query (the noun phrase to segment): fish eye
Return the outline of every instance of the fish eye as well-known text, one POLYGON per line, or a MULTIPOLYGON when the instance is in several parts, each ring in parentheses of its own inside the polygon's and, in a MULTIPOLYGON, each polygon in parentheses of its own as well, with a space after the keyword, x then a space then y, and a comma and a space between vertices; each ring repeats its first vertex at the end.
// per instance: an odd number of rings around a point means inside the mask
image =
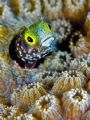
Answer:
POLYGON ((33 42, 33 40, 29 35, 27 39, 28 39, 28 42, 33 42))
POLYGON ((34 46, 37 45, 39 40, 38 39, 36 35, 30 32, 25 32, 24 37, 25 42, 30 46, 34 46))

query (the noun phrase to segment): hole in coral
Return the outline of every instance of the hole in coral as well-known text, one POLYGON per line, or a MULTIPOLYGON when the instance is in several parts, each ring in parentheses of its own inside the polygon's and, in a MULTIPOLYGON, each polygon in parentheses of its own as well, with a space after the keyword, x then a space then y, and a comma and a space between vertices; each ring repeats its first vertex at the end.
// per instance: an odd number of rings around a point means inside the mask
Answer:
POLYGON ((77 98, 79 102, 80 101, 83 99, 83 95, 82 97, 81 93, 77 92, 73 97, 76 101, 77 98))
POLYGON ((68 51, 66 52, 70 53, 69 42, 68 40, 64 40, 63 42, 59 44, 58 42, 57 45, 58 50, 61 50, 63 52, 64 51, 68 51))
POLYGON ((14 37, 14 38, 11 42, 10 46, 9 47, 9 52, 11 59, 17 62, 20 66, 20 67, 24 68, 25 67, 25 63, 18 58, 17 59, 17 54, 15 50, 16 48, 15 44, 18 36, 14 37))
POLYGON ((50 100, 46 101, 47 100, 43 100, 40 104, 41 104, 42 108, 47 110, 50 105, 50 100))
POLYGON ((75 47, 79 39, 79 35, 75 35, 72 39, 73 45, 74 43, 75 47))

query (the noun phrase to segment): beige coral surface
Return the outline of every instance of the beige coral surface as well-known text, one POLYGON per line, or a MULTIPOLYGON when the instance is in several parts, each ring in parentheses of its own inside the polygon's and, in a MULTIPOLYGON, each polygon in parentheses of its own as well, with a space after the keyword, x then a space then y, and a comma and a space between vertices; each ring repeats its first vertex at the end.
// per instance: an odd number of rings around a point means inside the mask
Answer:
POLYGON ((90 0, 0 0, 0 120, 90 120, 90 0), (21 31, 24 27, 28 28, 31 25, 35 23, 40 19, 44 19, 51 25, 51 29, 57 43, 57 51, 52 53, 43 60, 40 63, 36 68, 30 69, 21 68, 17 62, 12 60, 9 53, 9 47, 12 40, 18 33, 19 35, 21 31))

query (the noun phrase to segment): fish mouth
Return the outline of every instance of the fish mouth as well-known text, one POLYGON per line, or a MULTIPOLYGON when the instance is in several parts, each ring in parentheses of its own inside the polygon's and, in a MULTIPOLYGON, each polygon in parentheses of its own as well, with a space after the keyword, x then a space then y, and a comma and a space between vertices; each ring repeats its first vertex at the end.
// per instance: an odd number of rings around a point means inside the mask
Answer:
POLYGON ((49 35, 45 37, 41 40, 41 44, 43 47, 47 47, 51 46, 51 43, 54 42, 55 39, 54 38, 52 35, 49 35))

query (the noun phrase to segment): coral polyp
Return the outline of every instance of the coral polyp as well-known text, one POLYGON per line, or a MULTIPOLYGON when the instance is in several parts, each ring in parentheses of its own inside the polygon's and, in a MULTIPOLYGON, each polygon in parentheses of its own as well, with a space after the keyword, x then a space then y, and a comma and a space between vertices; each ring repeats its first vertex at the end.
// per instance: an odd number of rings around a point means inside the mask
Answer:
POLYGON ((15 0, 14 1, 10 0, 9 3, 10 7, 11 5, 12 10, 14 13, 15 14, 18 16, 20 16, 25 19, 28 19, 28 22, 30 17, 30 20, 35 20, 35 19, 40 17, 41 15, 41 7, 40 0, 29 0, 31 1, 27 0, 19 0, 15 1, 15 0))
POLYGON ((44 119, 47 120, 45 119, 50 120, 59 120, 57 119, 62 120, 63 120, 61 115, 59 114, 61 114, 60 111, 60 100, 54 96, 52 96, 48 94, 48 95, 40 97, 39 100, 36 101, 35 106, 35 111, 33 113, 36 117, 37 115, 37 118, 44 120, 44 119))
POLYGON ((56 19, 58 20, 53 20, 51 24, 52 24, 52 29, 54 33, 58 43, 60 43, 58 44, 62 43, 62 41, 67 39, 71 32, 72 28, 72 26, 69 21, 68 21, 64 19, 56 19))
POLYGON ((66 72, 62 72, 61 76, 56 80, 52 89, 52 93, 59 96, 64 92, 69 90, 73 88, 81 88, 85 86, 87 80, 84 75, 80 72, 74 71, 68 71, 70 72, 64 71, 66 72))
POLYGON ((86 16, 88 12, 88 0, 87 1, 85 0, 64 0, 64 11, 65 17, 69 19, 70 21, 78 23, 77 22, 79 22, 79 23, 85 21, 86 16))
POLYGON ((64 70, 66 70, 67 66, 68 63, 70 59, 71 59, 70 54, 66 53, 68 52, 63 52, 59 51, 57 53, 53 53, 53 55, 47 58, 46 59, 44 62, 44 64, 43 64, 39 67, 46 70, 50 70, 55 72, 56 70, 56 72, 60 72, 64 70))
POLYGON ((47 18, 52 20, 53 19, 61 18, 62 16, 62 7, 63 5, 62 0, 43 0, 43 11, 45 16, 47 16, 47 18))
POLYGON ((83 73, 89 80, 90 78, 90 54, 84 56, 80 56, 75 59, 71 61, 70 68, 71 69, 73 70, 74 68, 74 70, 77 69, 83 73))
POLYGON ((77 32, 75 32, 71 37, 70 44, 69 48, 70 46, 71 51, 74 56, 79 56, 87 54, 90 52, 89 39, 86 37, 82 35, 84 34, 80 33, 80 31, 79 31, 77 32))
POLYGON ((89 79, 90 79, 90 62, 88 60, 88 62, 83 64, 80 68, 80 71, 83 72, 84 75, 89 79))
POLYGON ((0 119, 3 120, 3 119, 6 120, 14 120, 18 119, 21 120, 22 117, 24 112, 23 111, 22 109, 17 108, 14 106, 9 107, 5 106, 1 105, 3 106, 0 105, 0 108, 2 112, 0 114, 0 119), (20 116, 20 114, 21 114, 21 115, 20 116))
POLYGON ((23 0, 20 11, 21 13, 20 14, 24 16, 22 17, 25 17, 29 19, 31 17, 33 21, 33 19, 36 20, 34 19, 40 17, 41 13, 41 7, 40 0, 35 1, 37 0, 30 0, 32 1, 26 0, 24 2, 23 0))
POLYGON ((22 106, 26 107, 34 105, 35 101, 41 97, 41 96, 46 94, 46 92, 44 88, 42 83, 31 83, 30 85, 26 85, 22 86, 19 88, 15 89, 11 96, 11 100, 12 104, 20 107, 24 107, 22 106))
POLYGON ((64 93, 63 96, 62 101, 63 99, 63 106, 65 111, 64 112, 65 119, 67 119, 67 118, 71 120, 72 119, 76 118, 77 119, 81 119, 82 114, 86 111, 87 111, 90 106, 89 99, 90 101, 90 95, 86 92, 88 91, 84 91, 86 90, 75 88, 77 89, 73 89, 64 93))

